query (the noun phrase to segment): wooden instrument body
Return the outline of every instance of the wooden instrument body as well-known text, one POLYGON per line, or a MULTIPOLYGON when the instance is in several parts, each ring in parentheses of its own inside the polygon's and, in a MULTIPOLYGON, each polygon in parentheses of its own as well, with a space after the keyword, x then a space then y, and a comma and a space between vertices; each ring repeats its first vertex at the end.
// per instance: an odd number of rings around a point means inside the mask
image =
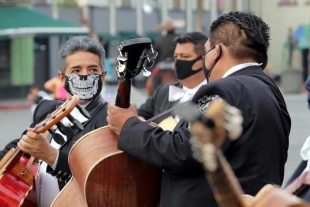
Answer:
MULTIPOLYGON (((33 177, 37 177, 39 168, 38 164, 32 163, 28 171, 25 167, 29 159, 24 156, 21 156, 20 161, 15 163, 14 166, 9 166, 6 173, 2 172, 0 179, 0 207, 16 207, 20 206, 27 207, 33 207, 37 206, 37 198, 35 190, 35 184, 33 181, 33 177)), ((4 157, 0 162, 0 166, 15 152, 12 148, 4 157)))
POLYGON ((69 155, 69 164, 74 176, 68 183, 54 201, 52 206, 59 207, 71 205, 77 207, 83 207, 87 206, 92 207, 98 206, 103 207, 111 207, 115 206, 119 207, 132 206, 150 207, 157 206, 160 198, 161 174, 161 170, 129 156, 117 148, 117 136, 107 127, 102 127, 83 136, 72 148, 69 155), (82 194, 82 197, 77 198, 78 193, 82 194))
MULTIPOLYGON (((9 150, 0 162, 0 207, 17 207, 21 206, 26 207, 37 207, 37 197, 35 191, 35 181, 38 175, 39 170, 39 166, 34 162, 35 158, 31 156, 29 159, 24 156, 22 151, 17 147, 14 149, 9 150)), ((74 95, 65 102, 60 106, 56 107, 56 110, 47 116, 44 120, 39 123, 35 125, 33 131, 39 134, 46 132, 50 128, 57 123, 71 112, 77 104, 79 100, 78 96, 74 95)), ((45 133, 46 136, 49 133, 45 133)))

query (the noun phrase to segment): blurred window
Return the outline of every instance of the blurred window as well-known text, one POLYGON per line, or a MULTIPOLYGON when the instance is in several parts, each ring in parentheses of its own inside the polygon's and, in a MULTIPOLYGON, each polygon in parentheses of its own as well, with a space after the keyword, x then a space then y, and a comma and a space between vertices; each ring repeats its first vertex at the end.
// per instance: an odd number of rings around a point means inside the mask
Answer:
POLYGON ((131 1, 129 0, 122 0, 121 2, 121 6, 124 7, 131 7, 132 5, 131 6, 131 1))
POLYGON ((177 10, 181 9, 181 1, 179 0, 173 0, 173 9, 179 9, 177 10))
POLYGON ((0 86, 7 85, 10 83, 10 40, 0 40, 0 86))

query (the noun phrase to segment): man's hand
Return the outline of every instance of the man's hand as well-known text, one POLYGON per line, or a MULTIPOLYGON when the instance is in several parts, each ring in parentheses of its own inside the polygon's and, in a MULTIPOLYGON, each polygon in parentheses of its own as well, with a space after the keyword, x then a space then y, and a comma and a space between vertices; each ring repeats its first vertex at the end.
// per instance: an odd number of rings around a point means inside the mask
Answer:
POLYGON ((136 106, 135 104, 131 104, 129 108, 123 109, 125 108, 120 108, 116 106, 113 104, 108 104, 108 108, 107 115, 108 113, 107 120, 107 121, 111 130, 118 135, 119 135, 122 128, 125 123, 130 117, 137 116, 136 106))
POLYGON ((34 157, 38 159, 40 159, 47 163, 49 166, 53 166, 57 156, 57 149, 53 148, 48 142, 48 140, 39 134, 35 133, 32 128, 28 128, 28 132, 24 135, 22 137, 18 144, 18 147, 24 152, 29 154, 34 157))

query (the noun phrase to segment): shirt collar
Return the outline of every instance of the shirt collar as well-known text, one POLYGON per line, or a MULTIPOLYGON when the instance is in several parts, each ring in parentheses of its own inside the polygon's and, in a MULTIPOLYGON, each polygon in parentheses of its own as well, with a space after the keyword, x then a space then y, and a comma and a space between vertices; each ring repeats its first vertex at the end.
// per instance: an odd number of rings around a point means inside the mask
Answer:
POLYGON ((259 66, 263 65, 258 63, 252 62, 248 63, 241 64, 234 66, 227 71, 226 72, 223 76, 222 78, 224 78, 232 74, 233 73, 245 68, 249 66, 259 66))
POLYGON ((195 87, 191 89, 190 89, 185 86, 183 86, 183 89, 189 92, 196 93, 201 86, 207 84, 208 83, 206 79, 204 80, 200 83, 200 84, 195 87))
POLYGON ((205 80, 200 83, 200 84, 195 87, 191 89, 188 88, 184 86, 182 86, 182 88, 177 87, 173 85, 170 85, 169 88, 169 96, 168 98, 169 102, 172 102, 180 100, 182 102, 184 102, 190 100, 193 96, 198 90, 202 85, 207 84, 207 80, 205 80))

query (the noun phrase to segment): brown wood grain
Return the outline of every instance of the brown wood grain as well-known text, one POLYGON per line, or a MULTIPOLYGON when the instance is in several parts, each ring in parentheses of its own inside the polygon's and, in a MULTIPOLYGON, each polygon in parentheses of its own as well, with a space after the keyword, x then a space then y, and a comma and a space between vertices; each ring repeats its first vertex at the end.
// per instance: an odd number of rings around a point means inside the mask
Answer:
POLYGON ((120 82, 119 81, 117 94, 116 98, 115 105, 122 108, 128 108, 130 106, 130 102, 131 84, 131 79, 125 79, 124 81, 120 82))
POLYGON ((84 197, 83 197, 78 184, 74 176, 62 190, 54 200, 52 204, 51 203, 51 207, 71 207, 69 206, 76 207, 86 207, 88 206, 86 201, 84 197))
MULTIPOLYGON (((107 127, 102 127, 87 134, 78 141, 73 147, 69 156, 69 164, 74 176, 74 185, 78 187, 82 197, 85 197, 89 207, 111 207, 115 206, 120 207, 153 207, 158 205, 160 196, 161 176, 161 170, 129 156, 121 151, 117 147, 117 136, 107 127)), ((66 196, 59 196, 53 206, 58 207, 66 206, 65 204, 76 197, 76 194, 71 196, 67 191, 66 196)), ((64 188, 72 189, 70 181, 64 188)))

